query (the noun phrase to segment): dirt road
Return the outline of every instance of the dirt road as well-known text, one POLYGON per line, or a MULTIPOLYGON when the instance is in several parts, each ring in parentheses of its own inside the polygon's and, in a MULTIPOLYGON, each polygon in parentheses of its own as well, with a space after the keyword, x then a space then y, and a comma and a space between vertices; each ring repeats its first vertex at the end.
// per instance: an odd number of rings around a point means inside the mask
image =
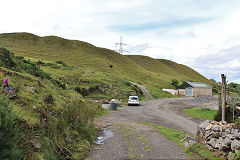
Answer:
POLYGON ((140 106, 134 106, 122 107, 117 111, 113 111, 106 116, 102 117, 97 120, 97 124, 102 128, 113 133, 114 136, 105 140, 104 144, 96 145, 90 153, 87 159, 92 160, 110 160, 117 159, 115 160, 128 159, 188 159, 188 157, 182 153, 181 149, 175 144, 164 137, 156 130, 136 122, 147 122, 179 130, 190 134, 195 135, 197 128, 197 126, 200 122, 200 120, 190 118, 180 111, 184 108, 190 108, 194 106, 209 106, 213 104, 194 103, 192 98, 178 98, 176 99, 169 99, 153 100, 142 102, 140 106))

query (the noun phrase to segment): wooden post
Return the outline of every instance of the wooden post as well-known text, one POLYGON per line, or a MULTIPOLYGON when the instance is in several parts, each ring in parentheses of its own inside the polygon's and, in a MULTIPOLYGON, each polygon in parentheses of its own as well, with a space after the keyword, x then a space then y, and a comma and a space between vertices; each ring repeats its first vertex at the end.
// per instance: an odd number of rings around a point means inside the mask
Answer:
POLYGON ((222 80, 222 122, 225 121, 226 121, 225 107, 226 105, 226 77, 223 73, 221 76, 222 80))

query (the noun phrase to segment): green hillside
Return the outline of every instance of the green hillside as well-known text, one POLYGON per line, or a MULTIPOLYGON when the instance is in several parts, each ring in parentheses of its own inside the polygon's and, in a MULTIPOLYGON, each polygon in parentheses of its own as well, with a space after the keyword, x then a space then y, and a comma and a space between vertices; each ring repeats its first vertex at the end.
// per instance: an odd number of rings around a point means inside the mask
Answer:
MULTIPOLYGON (((0 134, 0 139, 4 137, 9 155, 18 156, 22 152, 24 159, 83 159, 89 149, 90 145, 94 143, 97 131, 93 124, 94 117, 104 112, 99 104, 107 102, 114 98, 119 99, 126 104, 128 96, 134 94, 144 99, 142 91, 136 86, 131 84, 129 81, 135 82, 146 86, 154 98, 174 97, 168 93, 163 92, 161 88, 175 88, 171 84, 171 79, 176 79, 180 81, 201 81, 211 84, 209 80, 204 77, 190 68, 167 60, 159 60, 144 56, 125 56, 111 50, 97 47, 85 42, 73 40, 69 40, 54 36, 41 37, 27 33, 8 33, 6 34, 0 34, 0 87, 3 88, 3 78, 8 77, 10 85, 14 87, 16 96, 13 96, 10 92, 5 94, 1 88, 0 93, 0 114, 9 117, 17 117, 17 123, 2 121, 0 127, 11 125, 10 128, 20 128, 21 136, 17 134, 13 133, 17 140, 15 142, 18 148, 11 147, 6 136, 12 134, 8 133, 0 134)), ((4 159, 4 155, 0 153, 0 159, 4 159)), ((12 132, 15 129, 11 129, 6 132, 12 132)))
POLYGON ((211 84, 210 81, 198 73, 186 66, 182 65, 166 60, 158 60, 143 56, 124 56, 114 51, 102 48, 96 47, 88 43, 80 41, 63 39, 63 38, 53 36, 41 37, 27 33, 9 33, 0 35, 0 45, 5 47, 14 53, 15 55, 22 56, 33 61, 42 60, 40 61, 54 63, 57 61, 62 61, 69 66, 73 66, 70 72, 64 72, 61 70, 54 69, 44 66, 40 68, 50 73, 57 77, 76 76, 76 74, 80 76, 82 80, 98 81, 104 83, 115 83, 117 79, 120 80, 129 80, 146 85, 148 89, 155 88, 173 88, 170 83, 172 79, 176 79, 180 81, 202 81, 211 84), (112 64, 112 68, 108 67, 112 64))

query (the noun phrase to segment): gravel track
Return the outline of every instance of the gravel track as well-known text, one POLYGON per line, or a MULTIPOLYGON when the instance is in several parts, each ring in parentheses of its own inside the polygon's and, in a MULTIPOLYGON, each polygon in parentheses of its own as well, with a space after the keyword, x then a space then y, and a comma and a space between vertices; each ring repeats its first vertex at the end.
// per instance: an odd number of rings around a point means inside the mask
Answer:
POLYGON ((152 100, 143 102, 138 106, 131 106, 119 108, 119 111, 111 111, 107 116, 101 117, 97 119, 96 124, 101 128, 106 128, 111 129, 114 134, 114 137, 110 138, 105 141, 103 145, 98 145, 94 146, 89 154, 87 159, 92 160, 108 160, 135 159, 188 159, 188 157, 183 154, 181 150, 177 145, 172 142, 168 140, 163 136, 155 129, 138 123, 136 122, 147 122, 155 124, 182 131, 190 134, 194 136, 197 130, 197 126, 201 121, 197 119, 194 119, 185 115, 181 110, 185 108, 190 108, 199 106, 203 107, 205 106, 210 107, 213 103, 209 103, 197 102, 193 101, 193 98, 177 98, 173 99, 168 99, 152 100))

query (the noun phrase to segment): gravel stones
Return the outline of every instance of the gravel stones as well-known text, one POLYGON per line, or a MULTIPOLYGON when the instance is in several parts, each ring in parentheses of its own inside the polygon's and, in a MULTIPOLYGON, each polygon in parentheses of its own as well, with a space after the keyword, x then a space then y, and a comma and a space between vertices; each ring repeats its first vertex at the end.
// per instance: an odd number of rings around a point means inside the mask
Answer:
POLYGON ((218 99, 210 95, 202 95, 204 96, 199 96, 194 98, 193 101, 195 103, 209 103, 217 101, 218 99))

